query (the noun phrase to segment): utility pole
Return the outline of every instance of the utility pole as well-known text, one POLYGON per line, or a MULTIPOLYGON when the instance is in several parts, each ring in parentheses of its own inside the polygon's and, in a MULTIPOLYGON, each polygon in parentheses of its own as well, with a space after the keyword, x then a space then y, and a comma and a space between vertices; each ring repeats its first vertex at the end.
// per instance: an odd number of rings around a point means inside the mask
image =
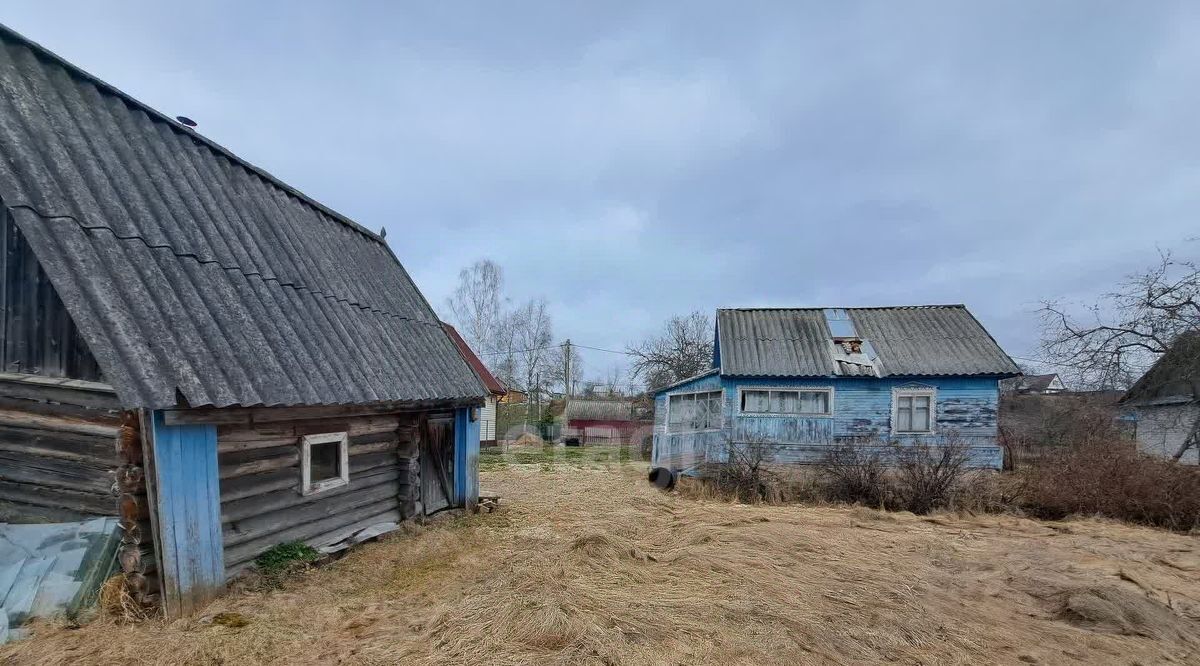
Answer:
POLYGON ((565 389, 564 391, 565 397, 569 399, 572 395, 571 360, 572 355, 571 350, 571 342, 568 338, 565 343, 565 389))

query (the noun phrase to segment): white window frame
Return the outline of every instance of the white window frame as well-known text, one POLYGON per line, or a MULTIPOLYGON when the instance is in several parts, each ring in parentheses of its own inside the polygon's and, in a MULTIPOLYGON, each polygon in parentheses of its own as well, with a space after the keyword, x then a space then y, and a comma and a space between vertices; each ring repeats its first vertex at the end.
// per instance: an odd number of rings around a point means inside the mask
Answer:
POLYGON ((935 434, 937 429, 937 391, 936 387, 920 386, 909 386, 905 387, 893 387, 892 392, 891 425, 891 431, 894 436, 925 435, 935 434), (897 427, 898 421, 899 397, 929 397, 929 429, 922 431, 900 431, 897 427))
POLYGON ((835 391, 833 386, 739 386, 738 391, 737 411, 740 416, 751 417, 813 418, 833 418, 835 391), (810 392, 825 392, 828 396, 828 413, 773 413, 746 411, 743 408, 745 391, 787 391, 810 392))
POLYGON ((723 388, 701 390, 685 391, 667 394, 666 423, 665 421, 666 434, 671 435, 686 434, 706 432, 716 432, 722 430, 724 425, 725 399, 725 392, 723 388), (675 397, 691 395, 706 395, 719 392, 720 396, 719 404, 720 404, 719 424, 717 427, 697 430, 672 430, 670 418, 671 402, 671 398, 675 397))
POLYGON ((349 453, 348 434, 344 432, 335 432, 304 435, 301 440, 300 451, 302 481, 301 486, 301 494, 305 496, 313 495, 349 485, 349 453), (313 445, 339 443, 340 477, 319 480, 314 482, 312 478, 311 453, 313 445))

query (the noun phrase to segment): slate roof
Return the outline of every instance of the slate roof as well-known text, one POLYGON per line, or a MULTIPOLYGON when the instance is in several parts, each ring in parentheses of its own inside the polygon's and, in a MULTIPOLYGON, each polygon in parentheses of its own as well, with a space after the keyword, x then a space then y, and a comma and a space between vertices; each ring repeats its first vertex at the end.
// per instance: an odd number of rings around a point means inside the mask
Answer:
POLYGON ((874 352, 871 367, 846 362, 846 355, 835 345, 822 308, 802 308, 720 309, 717 314, 717 331, 721 374, 726 376, 777 377, 860 376, 870 367, 870 376, 934 376, 1019 375, 1018 367, 963 305, 934 305, 871 308, 845 308, 867 352, 874 352))
POLYGON ((1039 393, 1049 390, 1051 383, 1059 376, 1055 373, 1050 374, 1036 375, 1028 375, 1007 379, 1002 382, 1001 387, 1003 390, 1014 391, 1022 391, 1039 393))
POLYGON ((497 378, 491 372, 452 325, 443 321, 443 326, 460 353, 481 380, 490 393, 497 396, 501 396, 507 393, 505 385, 497 378))
POLYGON ((103 371, 126 407, 165 407, 177 404, 177 394, 193 406, 336 404, 482 397, 485 390, 391 250, 378 236, 314 201, 205 138, 0 26, 0 201, 32 247, 103 371))
POLYGON ((567 402, 564 412, 564 418, 569 421, 578 420, 619 421, 634 421, 632 402, 627 400, 605 400, 571 399, 567 402))
POLYGON ((1178 404, 1200 400, 1200 332, 1182 334, 1176 339, 1169 350, 1129 389, 1121 400, 1122 403, 1134 405, 1178 404))

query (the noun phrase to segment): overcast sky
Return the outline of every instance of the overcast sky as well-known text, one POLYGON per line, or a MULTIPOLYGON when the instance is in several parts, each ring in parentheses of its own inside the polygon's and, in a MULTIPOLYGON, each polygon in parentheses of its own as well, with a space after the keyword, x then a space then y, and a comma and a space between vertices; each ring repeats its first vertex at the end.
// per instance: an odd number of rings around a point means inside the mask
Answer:
MULTIPOLYGON (((386 227, 392 247, 435 306, 450 293, 460 267, 485 256, 504 266, 514 299, 543 296, 551 303, 558 338, 616 349, 655 330, 671 314, 738 306, 846 306, 965 302, 1013 356, 1035 354, 1039 299, 1086 300, 1200 229, 1200 3, 1141 2, 735 3, 499 2, 71 2, 4 0, 0 21, 169 115, 188 115, 204 134, 369 228, 386 227)), ((623 357, 586 351, 587 375, 602 375, 623 357)))

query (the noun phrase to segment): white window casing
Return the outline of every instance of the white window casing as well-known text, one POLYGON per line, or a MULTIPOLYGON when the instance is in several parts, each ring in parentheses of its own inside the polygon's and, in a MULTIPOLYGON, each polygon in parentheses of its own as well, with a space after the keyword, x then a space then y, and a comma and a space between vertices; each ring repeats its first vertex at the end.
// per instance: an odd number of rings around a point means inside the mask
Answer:
POLYGON ((936 430, 937 410, 937 390, 933 387, 897 387, 892 389, 891 431, 893 435, 933 434, 936 430))
POLYGON ((348 436, 346 432, 303 435, 300 445, 301 473, 301 492, 305 497, 349 485, 349 467, 348 436), (330 475, 320 474, 317 468, 318 478, 314 478, 313 451, 315 447, 324 447, 336 444, 337 449, 335 474, 330 475))
POLYGON ((830 386, 804 386, 770 387, 748 386, 739 388, 738 411, 740 416, 762 417, 796 417, 829 418, 833 416, 834 404, 834 388, 830 386))

